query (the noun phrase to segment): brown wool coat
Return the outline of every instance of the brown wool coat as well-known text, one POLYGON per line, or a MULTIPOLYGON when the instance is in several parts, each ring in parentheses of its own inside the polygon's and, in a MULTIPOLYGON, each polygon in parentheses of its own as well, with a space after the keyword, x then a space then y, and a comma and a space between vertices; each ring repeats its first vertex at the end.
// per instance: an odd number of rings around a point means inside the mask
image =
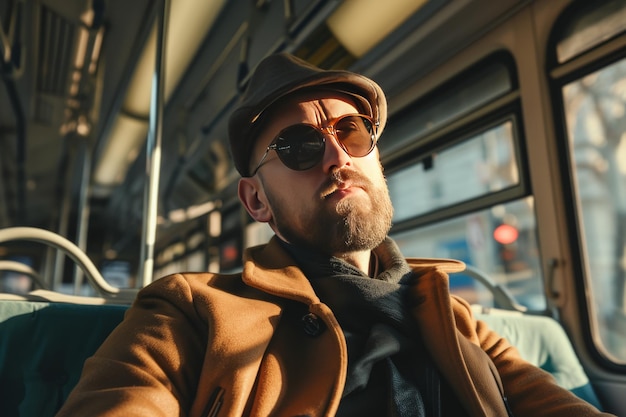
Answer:
MULTIPOLYGON (((346 377, 347 353, 343 332, 329 308, 320 302, 306 278, 276 241, 246 250, 242 274, 226 275, 206 273, 177 274, 159 280, 142 290, 120 326, 112 333, 95 355, 86 362, 81 379, 58 416, 194 416, 334 416, 340 401, 346 377), (301 318, 285 313, 286 299, 302 303, 324 324, 319 334, 312 336, 303 331, 301 318)), ((499 385, 492 369, 497 366, 507 398, 515 416, 593 416, 602 414, 557 385, 551 376, 522 360, 514 348, 480 322, 476 322, 467 303, 449 294, 447 273, 464 269, 461 262, 410 259, 409 263, 418 277, 411 290, 411 312, 422 330, 424 342, 444 377, 451 383, 459 399, 472 416, 506 416, 499 385)))

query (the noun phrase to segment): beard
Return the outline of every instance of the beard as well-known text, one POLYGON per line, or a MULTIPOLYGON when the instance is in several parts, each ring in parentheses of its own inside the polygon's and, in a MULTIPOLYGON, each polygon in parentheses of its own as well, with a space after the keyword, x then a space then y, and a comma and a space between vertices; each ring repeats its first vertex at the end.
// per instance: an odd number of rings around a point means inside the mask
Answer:
POLYGON ((370 250, 378 246, 386 237, 391 227, 393 208, 381 167, 379 177, 372 180, 356 171, 346 168, 334 170, 315 196, 313 208, 295 217, 289 206, 289 201, 279 201, 266 189, 266 194, 273 211, 273 225, 281 236, 292 244, 330 255, 335 255, 357 251, 370 250), (363 188, 366 195, 347 196, 334 205, 325 200, 346 181, 350 181, 350 186, 363 188))

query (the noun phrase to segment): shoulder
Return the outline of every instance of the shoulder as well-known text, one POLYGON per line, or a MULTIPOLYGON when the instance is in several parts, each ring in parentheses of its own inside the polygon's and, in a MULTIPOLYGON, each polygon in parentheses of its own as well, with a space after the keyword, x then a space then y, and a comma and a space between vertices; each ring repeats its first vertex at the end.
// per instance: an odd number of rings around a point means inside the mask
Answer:
POLYGON ((138 292, 138 299, 149 297, 161 297, 178 299, 191 301, 196 295, 209 291, 213 288, 234 289, 241 285, 241 274, 236 274, 228 275, 212 273, 202 273, 193 272, 189 273, 177 273, 165 276, 156 280, 138 292))
POLYGON ((166 276, 155 281, 140 291, 133 307, 151 308, 157 306, 174 308, 188 316, 198 316, 206 320, 208 315, 220 315, 225 320, 234 311, 245 309, 256 311, 261 315, 274 314, 280 309, 280 303, 278 298, 245 284, 241 277, 241 273, 229 274, 207 273, 192 273, 178 273, 166 276))
POLYGON ((203 272, 188 272, 184 273, 177 273, 166 276, 155 281, 140 291, 138 295, 138 299, 149 297, 156 297, 169 299, 174 302, 196 302, 200 299, 209 298, 209 299, 222 297, 265 298, 264 293, 245 284, 240 273, 226 274, 203 272))

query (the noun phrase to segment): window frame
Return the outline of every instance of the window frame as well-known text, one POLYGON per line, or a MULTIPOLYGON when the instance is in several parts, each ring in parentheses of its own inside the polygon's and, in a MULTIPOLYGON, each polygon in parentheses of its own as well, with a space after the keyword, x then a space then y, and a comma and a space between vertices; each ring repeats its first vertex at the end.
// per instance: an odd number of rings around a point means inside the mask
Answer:
POLYGON ((594 6, 580 2, 575 2, 560 14, 552 28, 546 50, 546 76, 548 81, 550 98, 554 124, 559 169, 561 173, 561 191, 564 202, 564 213, 570 245, 570 256, 572 260, 572 270, 578 305, 585 320, 581 327, 584 342, 594 361, 607 370, 614 372, 625 372, 626 363, 615 362, 604 346, 604 342, 600 338, 594 302, 588 295, 592 287, 592 278, 589 274, 589 262, 583 232, 582 213, 579 209, 579 200, 574 167, 571 159, 572 151, 569 141, 563 96, 564 86, 626 58, 626 30, 610 39, 605 40, 590 48, 573 56, 563 63, 558 63, 557 46, 561 35, 572 21, 580 13, 594 6))
POLYGON ((397 160, 390 163, 385 170, 386 176, 388 177, 408 166, 421 163, 432 154, 470 139, 486 131, 510 121, 512 125, 514 139, 513 143, 519 172, 519 182, 515 185, 509 186, 500 190, 433 210, 423 214, 419 214, 394 223, 391 233, 399 233, 415 228, 461 216, 532 195, 530 181, 530 175, 527 160, 527 154, 523 142, 523 125, 520 121, 521 115, 521 110, 518 105, 504 107, 478 124, 467 125, 437 138, 440 142, 435 146, 430 146, 426 149, 418 148, 408 153, 402 161, 397 160), (428 156, 423 155, 428 152, 428 156))
MULTIPOLYGON (((407 167, 421 163, 435 153, 472 139, 489 130, 509 122, 511 126, 514 156, 518 172, 518 182, 497 191, 487 192, 479 196, 394 221, 389 235, 396 235, 427 226, 487 210, 497 206, 535 196, 532 191, 530 166, 525 133, 517 68, 513 55, 507 50, 500 50, 490 54, 455 75, 404 108, 397 114, 392 115, 389 125, 399 122, 407 125, 397 130, 404 134, 410 131, 411 113, 426 107, 429 101, 442 95, 448 96, 461 83, 467 83, 474 71, 481 71, 498 60, 508 71, 508 90, 485 101, 480 98, 469 103, 476 105, 458 113, 455 117, 430 130, 425 130, 400 139, 402 146, 389 146, 392 151, 387 154, 381 151, 381 158, 387 179, 407 167)), ((544 295, 545 307, 531 310, 533 314, 546 314, 550 308, 549 298, 544 295)), ((544 270, 540 268, 538 278, 540 286, 545 287, 546 276, 544 270)), ((537 233, 537 260, 539 265, 543 264, 541 248, 537 233)), ((532 210, 535 221, 535 233, 538 232, 536 208, 532 210)), ((385 136, 381 140, 395 139, 385 136)))

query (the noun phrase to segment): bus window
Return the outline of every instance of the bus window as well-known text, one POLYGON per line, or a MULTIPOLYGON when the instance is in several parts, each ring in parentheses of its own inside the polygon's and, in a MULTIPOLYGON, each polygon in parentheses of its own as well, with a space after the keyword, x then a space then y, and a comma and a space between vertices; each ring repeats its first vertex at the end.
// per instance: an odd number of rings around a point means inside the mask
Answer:
POLYGON ((626 0, 593 2, 594 10, 576 9, 568 16, 556 38, 554 63, 560 64, 566 58, 573 58, 564 65, 555 67, 552 74, 558 83, 561 93, 566 153, 571 184, 565 188, 572 190, 574 213, 572 217, 578 244, 579 269, 587 292, 591 294, 588 307, 594 343, 605 358, 615 363, 626 364, 626 307, 625 303, 626 261, 626 62, 622 46, 626 35, 626 0), (598 60, 600 45, 605 57, 598 60), (563 50, 575 51, 564 55, 563 50))
MULTIPOLYGON (((496 284, 508 290, 515 303, 534 311, 546 310, 547 305, 543 290, 543 280, 539 255, 533 197, 528 186, 521 148, 521 133, 517 121, 520 115, 515 104, 517 99, 514 66, 507 54, 496 54, 423 99, 393 121, 400 125, 392 128, 384 140, 394 142, 387 147, 396 146, 396 141, 402 141, 410 150, 397 158, 402 161, 394 167, 392 158, 387 178, 391 197, 395 208, 392 235, 406 256, 417 257, 439 257, 459 259, 483 272, 496 284), (459 88, 459 81, 471 80, 480 86, 489 84, 489 88, 459 88), (425 124, 422 109, 430 109, 427 119, 432 121, 425 124), (433 120, 446 120, 438 125, 433 120), (412 134, 412 147, 407 145, 412 134), (450 125, 457 129, 451 132, 450 125)), ((493 296, 483 285, 468 275, 456 274, 451 277, 451 290, 473 303, 495 308, 493 296)))
POLYGON ((626 112, 626 58, 564 86, 563 93, 572 171, 577 191, 577 207, 580 213, 579 221, 584 243, 585 258, 588 263, 589 283, 593 290, 593 299, 601 338, 607 350, 622 361, 626 362, 626 347, 622 328, 626 322, 623 287, 626 275, 626 127, 624 116, 626 112))
POLYGON ((515 155, 512 129, 513 121, 506 121, 471 138, 436 154, 422 163, 409 166, 389 176, 388 183, 390 193, 395 205, 394 222, 402 221, 414 216, 423 214, 504 189, 519 183, 519 169, 515 155), (414 196, 427 194, 428 198, 416 198, 414 196))
MULTIPOLYGON (((532 310, 542 310, 547 307, 543 293, 534 214, 534 199, 530 196, 493 205, 487 202, 494 199, 494 194, 519 183, 519 172, 512 131, 513 122, 506 121, 453 146, 438 152, 428 163, 411 165, 388 176, 390 194, 396 208, 393 222, 399 225, 415 216, 427 216, 429 212, 441 211, 447 208, 453 217, 392 234, 406 255, 417 257, 439 257, 459 259, 476 267, 490 276, 495 283, 507 288, 518 303, 532 310), (455 215, 464 205, 477 204, 477 197, 484 197, 486 208, 462 216, 455 215)), ((451 277, 451 287, 453 291, 473 303, 494 307, 492 298, 481 285, 468 276, 460 274, 451 277)))
MULTIPOLYGON (((405 255, 412 257, 430 257, 458 259, 475 266, 490 277, 494 283, 506 288, 515 301, 531 310, 545 310, 546 302, 543 292, 537 245, 535 221, 533 208, 534 198, 527 198, 504 204, 426 226, 392 235, 405 255)), ((461 296, 469 302, 486 307, 505 307, 494 304, 493 294, 479 282, 464 274, 460 273, 450 276, 450 287, 454 293, 461 296)))

